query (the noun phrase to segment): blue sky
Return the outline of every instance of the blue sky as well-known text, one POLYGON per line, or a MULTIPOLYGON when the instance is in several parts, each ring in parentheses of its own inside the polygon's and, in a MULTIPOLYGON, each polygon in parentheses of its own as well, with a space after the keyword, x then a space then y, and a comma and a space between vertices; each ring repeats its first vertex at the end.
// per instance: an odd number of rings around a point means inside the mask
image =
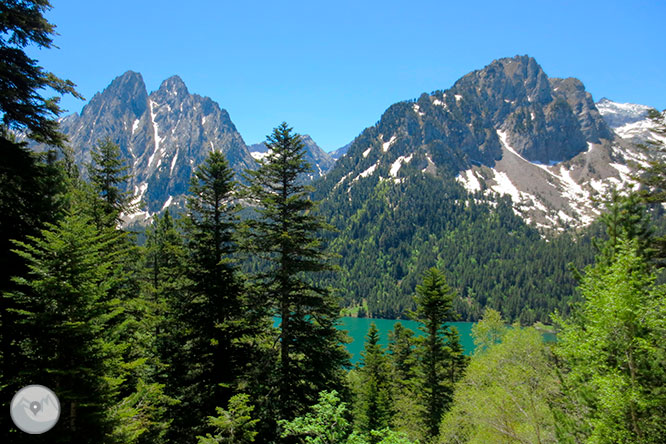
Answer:
MULTIPOLYGON (((52 0, 53 8, 46 17, 57 26, 56 49, 30 52, 46 68, 77 83, 79 91, 88 99, 108 85, 112 79, 129 69, 142 73, 149 92, 155 90, 164 79, 175 74, 183 78, 190 92, 211 97, 229 112, 231 118, 247 143, 260 142, 282 121, 287 121, 297 132, 309 134, 328 152, 349 142, 365 128, 377 122, 385 109, 395 102, 418 97, 421 93, 447 88, 466 73, 483 67, 496 58, 527 54, 536 58, 550 77, 578 77, 597 101, 604 96, 616 101, 639 103, 666 109, 666 52, 662 32, 666 19, 666 1, 415 1, 319 1, 133 0, 96 1, 52 0)), ((85 102, 64 98, 62 105, 72 112, 79 112, 85 102)))

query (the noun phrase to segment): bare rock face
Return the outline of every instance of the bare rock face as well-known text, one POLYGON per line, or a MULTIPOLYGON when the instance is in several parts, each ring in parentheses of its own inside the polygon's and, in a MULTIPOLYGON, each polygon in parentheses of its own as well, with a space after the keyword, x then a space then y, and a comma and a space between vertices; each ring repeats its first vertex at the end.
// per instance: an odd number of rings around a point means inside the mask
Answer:
POLYGON ((106 89, 92 98, 79 115, 68 116, 61 121, 61 128, 68 137, 77 163, 83 165, 90 161, 90 150, 98 141, 107 137, 119 146, 133 176, 129 188, 136 202, 143 202, 142 212, 127 216, 131 219, 142 219, 174 203, 183 201, 182 195, 186 192, 192 172, 205 158, 211 150, 221 151, 225 154, 232 168, 238 172, 255 166, 255 162, 226 111, 209 98, 190 93, 182 80, 177 75, 165 80, 158 89, 149 95, 140 74, 129 71, 112 81, 106 89))

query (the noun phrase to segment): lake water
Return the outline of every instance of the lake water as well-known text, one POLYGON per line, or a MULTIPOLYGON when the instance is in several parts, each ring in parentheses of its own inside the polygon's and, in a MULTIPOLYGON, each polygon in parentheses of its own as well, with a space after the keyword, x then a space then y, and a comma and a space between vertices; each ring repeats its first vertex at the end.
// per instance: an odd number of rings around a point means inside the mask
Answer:
MULTIPOLYGON (((419 328, 421 324, 415 321, 407 320, 377 319, 346 317, 341 317, 340 322, 339 329, 347 331, 349 336, 353 341, 347 345, 347 349, 351 356, 351 363, 356 364, 361 357, 360 353, 363 350, 367 334, 371 324, 374 322, 378 329, 380 337, 380 344, 386 348, 388 344, 388 332, 392 330, 395 324, 399 322, 404 326, 414 331, 417 336, 423 335, 419 328)), ((471 333, 473 322, 451 322, 447 324, 456 327, 458 331, 463 349, 465 355, 471 355, 474 350, 474 346, 471 333)), ((555 342, 556 338, 554 334, 550 333, 543 333, 544 342, 555 342)), ((279 324, 279 318, 274 318, 274 325, 276 328, 279 324)))
MULTIPOLYGON (((419 329, 420 324, 415 321, 407 320, 374 319, 364 318, 344 317, 340 319, 340 324, 339 328, 347 331, 353 342, 347 344, 347 348, 352 356, 351 361, 353 365, 361 358, 360 353, 363 349, 367 334, 371 324, 374 322, 379 330, 380 338, 380 344, 386 347, 388 343, 388 333, 397 322, 414 331, 417 336, 421 336, 423 334, 419 329)), ((471 335, 471 329, 474 323, 470 322, 452 322, 448 325, 455 326, 458 330, 465 355, 471 354, 474 350, 474 346, 471 335)))

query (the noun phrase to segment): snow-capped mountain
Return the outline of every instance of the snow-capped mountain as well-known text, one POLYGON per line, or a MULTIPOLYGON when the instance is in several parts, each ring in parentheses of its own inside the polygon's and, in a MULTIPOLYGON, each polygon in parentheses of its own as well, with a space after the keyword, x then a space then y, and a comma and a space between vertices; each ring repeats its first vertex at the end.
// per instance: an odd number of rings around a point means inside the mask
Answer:
POLYGON ((192 171, 204 160, 210 150, 219 150, 225 154, 232 168, 237 171, 254 167, 256 163, 226 111, 210 98, 190 93, 182 80, 176 76, 171 77, 163 82, 158 90, 148 94, 142 76, 138 73, 129 71, 114 79, 105 90, 95 95, 79 114, 70 115, 61 120, 61 129, 68 136, 77 164, 84 165, 90 161, 90 150, 98 141, 108 137, 119 146, 132 175, 129 187, 135 203, 143 202, 140 212, 127 216, 128 222, 141 221, 169 206, 183 201, 183 196, 187 189, 192 171))
POLYGON ((639 104, 623 103, 614 102, 606 98, 602 98, 596 105, 603 118, 619 137, 633 142, 642 143, 650 140, 657 141, 662 139, 653 131, 656 127, 654 122, 648 118, 648 113, 651 109, 651 107, 639 104))
MULTIPOLYGON (((182 80, 176 75, 163 82, 157 91, 148 94, 141 74, 129 71, 115 79, 102 92, 95 95, 80 113, 67 116, 60 121, 62 131, 68 136, 77 164, 83 166, 91 161, 90 148, 107 136, 119 146, 132 175, 129 187, 134 203, 139 204, 140 211, 126 216, 127 223, 144 222, 153 214, 173 205, 182 205, 192 172, 205 158, 210 150, 219 150, 225 154, 232 168, 238 173, 257 166, 256 160, 267 150, 263 144, 257 144, 248 148, 226 111, 210 98, 190 93, 182 80)), ((301 137, 305 145, 306 159, 313 167, 313 172, 308 179, 312 180, 322 176, 332 167, 334 160, 318 146, 308 135, 301 137)))
POLYGON ((353 199, 353 188, 362 182, 404 184, 415 174, 428 174, 440 177, 455 177, 476 199, 493 203, 495 193, 512 196, 514 212, 544 231, 587 225, 600 213, 593 200, 602 197, 613 187, 621 187, 630 180, 632 162, 645 163, 648 155, 614 133, 579 80, 549 78, 533 58, 520 56, 494 61, 484 68, 464 76, 449 89, 421 95, 417 100, 397 103, 388 108, 377 125, 366 129, 353 143, 327 176, 323 187, 331 193, 346 193, 353 199))

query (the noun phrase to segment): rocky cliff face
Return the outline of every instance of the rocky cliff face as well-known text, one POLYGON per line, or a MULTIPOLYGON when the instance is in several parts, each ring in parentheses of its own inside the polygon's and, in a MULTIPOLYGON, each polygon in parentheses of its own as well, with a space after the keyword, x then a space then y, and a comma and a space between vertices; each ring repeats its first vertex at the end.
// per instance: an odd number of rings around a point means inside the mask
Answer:
POLYGON ((129 71, 115 79, 104 91, 95 95, 79 114, 66 117, 61 122, 62 131, 68 136, 78 164, 83 165, 90 161, 90 148, 101 139, 108 137, 119 146, 133 176, 129 186, 136 202, 143 202, 142 211, 128 216, 128 221, 139 221, 158 211, 183 200, 182 196, 187 190, 191 173, 198 164, 202 162, 211 150, 222 151, 226 156, 232 168, 237 171, 254 167, 255 162, 226 111, 209 98, 190 93, 181 79, 175 76, 164 81, 157 91, 148 94, 141 74, 129 71))

